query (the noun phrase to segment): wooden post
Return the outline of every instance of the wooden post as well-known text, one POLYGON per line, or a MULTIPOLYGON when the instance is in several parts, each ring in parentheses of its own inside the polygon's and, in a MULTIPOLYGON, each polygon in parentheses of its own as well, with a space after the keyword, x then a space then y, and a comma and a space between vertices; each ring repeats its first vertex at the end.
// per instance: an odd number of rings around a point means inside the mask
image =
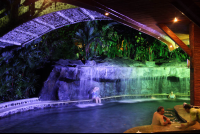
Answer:
POLYGON ((196 106, 200 106, 200 27, 193 23, 191 23, 190 26, 190 47, 193 54, 193 55, 190 60, 190 104, 196 106))
POLYGON ((158 24, 157 24, 160 28, 161 29, 173 40, 175 41, 173 42, 177 42, 175 43, 179 45, 179 47, 181 47, 184 52, 191 57, 192 57, 192 52, 190 48, 181 40, 177 37, 175 33, 164 24, 160 23, 158 24))

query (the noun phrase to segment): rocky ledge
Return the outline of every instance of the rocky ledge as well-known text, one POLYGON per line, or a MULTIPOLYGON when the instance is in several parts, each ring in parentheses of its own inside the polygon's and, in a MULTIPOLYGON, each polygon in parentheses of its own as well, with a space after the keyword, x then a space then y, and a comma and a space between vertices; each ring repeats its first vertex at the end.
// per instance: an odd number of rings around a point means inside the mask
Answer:
POLYGON ((149 94, 155 94, 170 93, 172 90, 175 93, 188 94, 190 87, 190 70, 187 66, 187 63, 178 63, 177 61, 173 60, 166 61, 154 67, 147 67, 144 62, 135 61, 127 58, 119 58, 111 59, 108 58, 104 59, 97 59, 89 61, 73 60, 59 60, 55 65, 47 80, 44 82, 44 86, 41 92, 41 100, 78 100, 89 99, 91 96, 91 90, 97 85, 100 89, 99 94, 104 97, 119 95, 149 94))

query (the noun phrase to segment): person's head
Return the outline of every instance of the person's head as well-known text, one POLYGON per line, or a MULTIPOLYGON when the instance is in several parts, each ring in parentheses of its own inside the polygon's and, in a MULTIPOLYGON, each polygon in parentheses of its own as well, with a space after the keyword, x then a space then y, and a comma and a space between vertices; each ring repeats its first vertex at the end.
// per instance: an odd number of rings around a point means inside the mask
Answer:
POLYGON ((173 91, 171 91, 171 94, 173 94, 173 91))
POLYGON ((184 108, 187 113, 190 113, 191 105, 187 104, 186 105, 185 103, 184 108))
POLYGON ((99 90, 99 87, 94 87, 93 91, 95 91, 99 90))
POLYGON ((157 112, 162 115, 164 115, 164 107, 160 106, 159 108, 158 106, 157 112))

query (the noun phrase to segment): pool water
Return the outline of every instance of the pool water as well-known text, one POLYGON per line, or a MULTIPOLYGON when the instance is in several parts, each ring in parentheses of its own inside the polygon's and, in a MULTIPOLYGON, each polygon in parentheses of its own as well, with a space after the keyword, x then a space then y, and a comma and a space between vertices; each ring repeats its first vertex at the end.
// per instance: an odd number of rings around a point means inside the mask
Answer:
POLYGON ((165 111, 170 108, 172 109, 176 105, 181 105, 185 102, 189 104, 189 100, 180 99, 172 100, 165 100, 159 99, 157 100, 141 99, 139 100, 128 100, 118 101, 103 103, 102 105, 90 104, 81 104, 74 106, 66 106, 34 110, 20 113, 16 114, 0 119, 0 133, 121 133, 133 127, 141 126, 146 125, 150 125, 152 121, 153 114, 159 106, 163 106, 165 109, 165 111))

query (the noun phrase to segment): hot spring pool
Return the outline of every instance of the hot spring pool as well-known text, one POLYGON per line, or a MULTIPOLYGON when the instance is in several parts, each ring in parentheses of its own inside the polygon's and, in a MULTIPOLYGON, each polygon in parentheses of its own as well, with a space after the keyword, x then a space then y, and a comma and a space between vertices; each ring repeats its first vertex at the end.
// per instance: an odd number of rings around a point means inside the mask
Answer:
MULTIPOLYGON (((91 104, 81 104, 74 106, 67 106, 42 109, 35 110, 19 113, 0 119, 0 133, 122 133, 127 130, 133 127, 141 126, 146 125, 150 125, 152 120, 153 113, 156 111, 159 106, 164 106, 165 110, 172 108, 176 105, 181 105, 185 102, 189 104, 190 103, 189 99, 178 99, 174 100, 160 99, 134 99, 132 100, 127 100, 108 102, 101 105, 91 104)), ((180 121, 177 117, 176 122, 180 121)))

